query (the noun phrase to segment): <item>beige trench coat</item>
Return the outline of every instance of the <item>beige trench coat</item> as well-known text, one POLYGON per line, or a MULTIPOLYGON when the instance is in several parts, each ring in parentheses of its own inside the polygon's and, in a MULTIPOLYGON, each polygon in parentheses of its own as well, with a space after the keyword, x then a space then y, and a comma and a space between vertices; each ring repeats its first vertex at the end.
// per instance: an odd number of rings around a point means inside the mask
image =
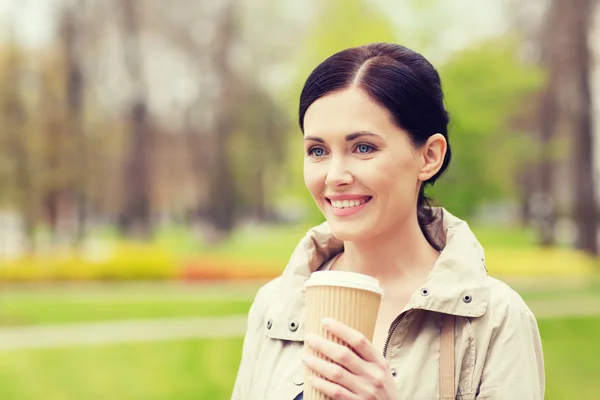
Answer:
MULTIPOLYGON (((400 399, 425 400, 439 399, 439 363, 441 320, 443 314, 455 315, 455 381, 456 399, 532 400, 543 399, 545 383, 542 348, 537 323, 532 313, 518 294, 505 284, 487 275, 482 248, 466 223, 439 208, 438 218, 430 230, 443 249, 426 283, 413 294, 409 302, 390 328, 385 356, 396 380, 400 399)), ((233 400, 293 400, 303 389, 303 370, 302 358, 304 331, 303 314, 305 302, 303 285, 311 273, 319 269, 343 249, 343 243, 333 237, 325 223, 310 230, 298 245, 282 275, 260 289, 250 309, 241 362, 233 391, 233 400)))

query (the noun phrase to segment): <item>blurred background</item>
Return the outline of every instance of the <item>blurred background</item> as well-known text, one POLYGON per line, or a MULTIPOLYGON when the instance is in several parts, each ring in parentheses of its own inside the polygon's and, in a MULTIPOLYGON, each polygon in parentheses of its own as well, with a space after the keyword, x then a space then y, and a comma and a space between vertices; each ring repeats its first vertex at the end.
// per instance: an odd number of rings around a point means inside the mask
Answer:
POLYGON ((455 215, 467 219, 485 248, 489 273, 507 281, 523 296, 538 318, 546 357, 547 399, 597 399, 600 391, 600 265, 598 261, 598 210, 600 135, 600 7, 595 0, 405 0, 5 0, 0 0, 0 398, 8 400, 121 399, 229 399, 239 362, 247 312, 258 287, 282 272, 291 252, 308 228, 322 220, 304 187, 302 175, 302 136, 297 124, 297 104, 302 84, 312 69, 326 57, 344 48, 376 41, 398 42, 421 53, 440 69, 451 119, 452 164, 430 195, 455 215))

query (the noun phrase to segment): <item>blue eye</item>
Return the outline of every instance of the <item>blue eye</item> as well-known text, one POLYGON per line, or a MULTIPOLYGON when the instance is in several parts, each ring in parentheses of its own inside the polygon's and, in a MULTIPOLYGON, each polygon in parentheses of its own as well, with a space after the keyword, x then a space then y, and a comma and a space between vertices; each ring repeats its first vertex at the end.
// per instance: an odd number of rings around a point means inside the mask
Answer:
POLYGON ((371 152, 374 149, 373 146, 371 146, 367 144, 359 144, 356 148, 357 152, 361 154, 367 154, 371 152))
POLYGON ((310 156, 321 157, 324 155, 324 151, 322 148, 318 147, 314 147, 310 149, 309 149, 308 153, 310 156))

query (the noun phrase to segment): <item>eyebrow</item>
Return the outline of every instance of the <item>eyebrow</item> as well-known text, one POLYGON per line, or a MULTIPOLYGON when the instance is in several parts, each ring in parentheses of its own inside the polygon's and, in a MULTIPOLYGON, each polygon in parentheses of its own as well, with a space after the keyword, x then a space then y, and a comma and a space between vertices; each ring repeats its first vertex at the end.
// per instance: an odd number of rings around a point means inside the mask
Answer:
MULTIPOLYGON (((361 131, 357 132, 351 133, 345 136, 345 141, 349 142, 361 137, 366 136, 381 138, 380 136, 374 133, 367 131, 361 131)), ((315 141, 321 143, 325 143, 324 139, 314 136, 305 136, 304 140, 307 141, 315 141)))

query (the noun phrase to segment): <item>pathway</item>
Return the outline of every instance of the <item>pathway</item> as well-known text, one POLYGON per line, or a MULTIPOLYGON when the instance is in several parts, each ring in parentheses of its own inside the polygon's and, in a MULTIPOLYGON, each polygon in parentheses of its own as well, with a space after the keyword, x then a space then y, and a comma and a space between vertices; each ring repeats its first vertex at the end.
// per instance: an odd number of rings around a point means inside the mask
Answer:
POLYGON ((36 348, 44 348, 125 343, 203 338, 215 338, 238 337, 243 336, 246 325, 246 315, 236 315, 223 317, 179 318, 115 321, 96 323, 88 323, 38 326, 32 327, 20 327, 0 328, 0 351, 36 348))

